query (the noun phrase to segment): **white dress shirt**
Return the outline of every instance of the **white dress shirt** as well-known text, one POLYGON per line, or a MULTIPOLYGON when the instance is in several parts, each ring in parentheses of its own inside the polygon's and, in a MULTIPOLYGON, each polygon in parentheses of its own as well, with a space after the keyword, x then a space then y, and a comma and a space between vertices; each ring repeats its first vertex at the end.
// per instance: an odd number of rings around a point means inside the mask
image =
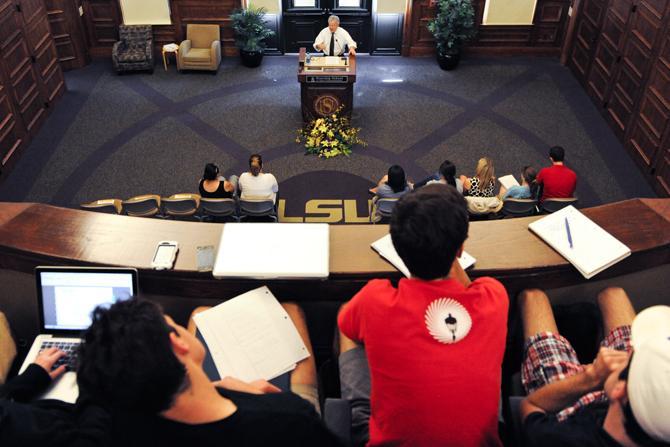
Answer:
MULTIPOLYGON (((356 42, 351 37, 349 33, 341 27, 338 27, 335 34, 334 56, 340 56, 344 52, 345 44, 350 48, 357 48, 356 42)), ((329 55, 332 34, 329 28, 325 27, 317 36, 313 45, 315 50, 320 51, 317 46, 325 43, 325 48, 323 51, 325 55, 329 55)))

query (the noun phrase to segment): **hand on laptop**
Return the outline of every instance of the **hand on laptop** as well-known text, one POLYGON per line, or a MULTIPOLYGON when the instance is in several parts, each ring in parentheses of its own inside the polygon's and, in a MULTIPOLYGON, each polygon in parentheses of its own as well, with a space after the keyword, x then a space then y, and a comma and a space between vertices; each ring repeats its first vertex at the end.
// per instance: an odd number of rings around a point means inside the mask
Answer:
POLYGON ((56 379, 66 371, 66 365, 61 365, 52 371, 53 366, 59 359, 65 355, 65 353, 57 348, 51 347, 40 352, 36 358, 34 363, 43 368, 49 375, 52 380, 56 379))
POLYGON ((212 383, 216 385, 214 386, 236 391, 244 392, 252 394, 261 394, 282 392, 279 388, 265 380, 258 380, 248 383, 232 377, 226 377, 223 379, 212 383))

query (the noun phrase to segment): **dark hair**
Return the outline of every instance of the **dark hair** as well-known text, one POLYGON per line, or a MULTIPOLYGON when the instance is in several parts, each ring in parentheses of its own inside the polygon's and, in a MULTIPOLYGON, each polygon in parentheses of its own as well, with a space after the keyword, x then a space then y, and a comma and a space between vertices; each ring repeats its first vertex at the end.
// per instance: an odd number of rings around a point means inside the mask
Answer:
POLYGON ((203 177, 204 180, 216 180, 219 173, 219 169, 216 165, 212 163, 208 163, 205 167, 203 177))
POLYGON ((249 159, 250 172, 251 172, 253 176, 258 176, 262 168, 263 162, 262 163, 262 158, 260 154, 252 154, 249 159))
POLYGON ((394 247, 412 275, 425 280, 430 280, 447 276, 458 251, 467 237, 469 223, 466 202, 463 196, 453 187, 441 184, 432 184, 400 198, 394 208, 390 224, 390 231, 394 247))
POLYGON ((92 324, 84 334, 79 350, 79 364, 77 372, 77 382, 82 393, 108 405, 115 410, 130 410, 154 414, 168 409, 173 403, 175 396, 189 385, 185 367, 174 354, 169 337, 170 332, 175 331, 166 323, 162 310, 157 304, 141 299, 133 298, 117 302, 108 308, 98 306, 92 314, 92 324))
POLYGON ((456 183, 455 179, 456 173, 456 168, 454 164, 448 160, 446 160, 440 165, 439 170, 440 174, 450 186, 456 187, 456 183))
POLYGON ((530 192, 530 199, 536 199, 539 191, 539 186, 536 181, 537 174, 537 170, 531 166, 524 166, 521 175, 526 182, 529 186, 530 192))
POLYGON ((550 148, 549 155, 551 159, 555 162, 561 162, 563 161, 565 156, 565 152, 563 148, 560 146, 554 146, 550 148))
POLYGON ((405 175, 405 173, 402 167, 398 165, 393 165, 388 169, 387 178, 388 176, 387 184, 390 186, 394 193, 398 193, 404 191, 407 186, 405 175))

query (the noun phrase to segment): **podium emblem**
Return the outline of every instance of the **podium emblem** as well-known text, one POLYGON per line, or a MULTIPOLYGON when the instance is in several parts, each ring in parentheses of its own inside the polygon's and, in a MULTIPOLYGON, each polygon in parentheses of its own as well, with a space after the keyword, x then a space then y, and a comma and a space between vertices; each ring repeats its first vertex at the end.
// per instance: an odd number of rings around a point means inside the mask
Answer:
POLYGON ((322 95, 317 97, 314 101, 314 109, 317 114, 323 117, 329 115, 333 114, 340 106, 340 100, 336 96, 330 95, 322 95))

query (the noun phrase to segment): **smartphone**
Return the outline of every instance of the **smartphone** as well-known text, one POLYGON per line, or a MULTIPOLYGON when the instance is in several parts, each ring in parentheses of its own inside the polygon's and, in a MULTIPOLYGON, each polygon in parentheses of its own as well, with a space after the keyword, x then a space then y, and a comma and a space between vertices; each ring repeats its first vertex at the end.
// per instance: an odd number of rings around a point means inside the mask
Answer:
POLYGON ((179 249, 177 241, 162 241, 158 243, 151 265, 155 270, 172 269, 179 249))
POLYGON ((197 262, 197 270, 203 272, 212 271, 214 266, 215 258, 214 245, 209 245, 207 246, 199 246, 196 248, 197 262))

